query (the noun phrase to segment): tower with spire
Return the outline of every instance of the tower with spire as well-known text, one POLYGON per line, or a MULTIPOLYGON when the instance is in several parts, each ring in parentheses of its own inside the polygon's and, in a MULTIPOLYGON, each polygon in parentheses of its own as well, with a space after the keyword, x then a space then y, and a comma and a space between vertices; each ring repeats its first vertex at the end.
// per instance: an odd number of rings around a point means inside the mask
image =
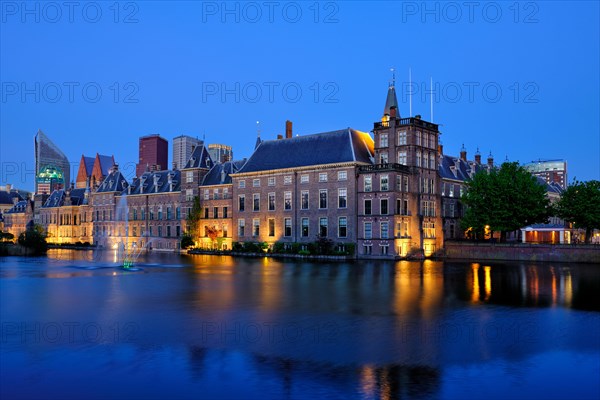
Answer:
POLYGON ((359 252, 363 251, 377 253, 379 246, 393 248, 396 256, 404 256, 414 254, 428 256, 443 247, 443 237, 441 213, 441 179, 438 169, 438 148, 440 131, 437 124, 423 120, 419 115, 402 118, 395 88, 395 75, 392 69, 392 77, 389 83, 382 117, 380 121, 374 123, 374 166, 364 171, 364 176, 360 178, 369 183, 373 191, 361 193, 361 187, 366 185, 359 182, 359 197, 369 203, 372 217, 365 216, 363 222, 373 229, 364 235, 379 235, 381 240, 376 243, 374 239, 367 243, 359 244, 359 252), (396 211, 388 214, 387 207, 396 211), (390 229, 390 235, 383 229, 390 229), (394 239, 383 240, 387 236, 394 239))

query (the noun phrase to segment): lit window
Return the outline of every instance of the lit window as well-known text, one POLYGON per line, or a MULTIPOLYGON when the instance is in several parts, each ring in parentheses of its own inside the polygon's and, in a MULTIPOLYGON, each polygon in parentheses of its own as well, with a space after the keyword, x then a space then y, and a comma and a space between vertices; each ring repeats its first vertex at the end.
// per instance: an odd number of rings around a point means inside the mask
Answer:
POLYGON ((405 165, 407 165, 407 152, 405 151, 399 151, 398 154, 397 162, 400 164, 405 165))

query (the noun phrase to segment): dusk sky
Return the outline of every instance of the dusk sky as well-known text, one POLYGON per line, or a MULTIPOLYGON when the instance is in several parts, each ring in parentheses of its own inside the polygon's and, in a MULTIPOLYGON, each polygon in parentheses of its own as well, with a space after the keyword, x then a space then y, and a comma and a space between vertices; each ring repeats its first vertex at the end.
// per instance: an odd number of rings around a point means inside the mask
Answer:
POLYGON ((138 157, 138 137, 156 132, 169 140, 169 160, 173 137, 183 134, 207 138, 205 142, 232 145, 235 159, 251 156, 259 120, 262 139, 273 139, 284 132, 286 118, 294 122, 294 134, 311 134, 349 127, 368 132, 381 117, 392 66, 395 70, 401 116, 409 116, 408 75, 411 68, 413 85, 412 112, 430 121, 430 77, 434 83, 433 122, 440 124, 445 154, 458 155, 463 142, 471 160, 478 146, 485 160, 491 150, 496 162, 567 159, 569 180, 600 179, 600 10, 598 2, 472 2, 429 3, 415 2, 266 2, 243 2, 130 2, 79 2, 71 9, 62 2, 2 2, 0 32, 1 109, 0 114, 0 183, 33 191, 34 136, 40 128, 64 151, 71 163, 74 178, 81 155, 112 154, 130 178, 138 157))

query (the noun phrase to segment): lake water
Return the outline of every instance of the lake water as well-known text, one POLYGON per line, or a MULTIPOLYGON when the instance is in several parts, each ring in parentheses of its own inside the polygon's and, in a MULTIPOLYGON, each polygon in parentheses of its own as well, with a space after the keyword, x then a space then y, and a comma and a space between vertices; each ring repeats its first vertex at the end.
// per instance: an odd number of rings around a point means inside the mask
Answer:
POLYGON ((320 263, 266 259, 236 259, 226 256, 184 256, 154 253, 139 260, 140 271, 125 271, 116 267, 114 252, 51 251, 46 258, 0 258, 0 309, 1 313, 0 398, 97 399, 114 398, 256 398, 477 399, 536 398, 551 399, 600 398, 600 266, 566 264, 399 262, 320 263))

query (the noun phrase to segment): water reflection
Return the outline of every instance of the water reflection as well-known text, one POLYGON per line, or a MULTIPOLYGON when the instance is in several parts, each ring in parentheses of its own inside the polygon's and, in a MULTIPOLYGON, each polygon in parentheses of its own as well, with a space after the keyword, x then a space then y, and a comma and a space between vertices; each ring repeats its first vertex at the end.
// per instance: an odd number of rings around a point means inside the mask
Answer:
POLYGON ((470 369, 496 362, 512 382, 527 378, 544 365, 563 366, 570 382, 600 369, 580 369, 567 367, 600 356, 600 300, 600 272, 596 266, 567 264, 399 262, 316 263, 265 258, 237 259, 226 256, 180 256, 157 254, 140 258, 141 273, 125 273, 112 267, 112 254, 98 255, 93 263, 76 251, 71 257, 62 252, 46 259, 6 258, 0 267, 0 308, 3 322, 59 322, 93 323, 114 337, 116 325, 137 327, 130 343, 123 340, 96 343, 61 341, 21 340, 18 323, 2 343, 2 382, 20 390, 27 385, 17 375, 27 371, 47 378, 47 392, 57 394, 51 380, 65 381, 83 366, 113 379, 131 372, 131 387, 144 391, 149 365, 165 365, 165 376, 187 390, 191 384, 210 388, 205 397, 218 396, 223 386, 233 386, 226 392, 233 397, 250 397, 299 398, 308 393, 316 397, 411 398, 449 397, 448 386, 465 398, 464 381, 448 382, 447 377, 459 369, 468 379, 478 375, 470 369), (61 375, 48 375, 46 371, 60 370, 63 352, 73 360, 61 375), (565 354, 555 355, 557 348, 565 354))

